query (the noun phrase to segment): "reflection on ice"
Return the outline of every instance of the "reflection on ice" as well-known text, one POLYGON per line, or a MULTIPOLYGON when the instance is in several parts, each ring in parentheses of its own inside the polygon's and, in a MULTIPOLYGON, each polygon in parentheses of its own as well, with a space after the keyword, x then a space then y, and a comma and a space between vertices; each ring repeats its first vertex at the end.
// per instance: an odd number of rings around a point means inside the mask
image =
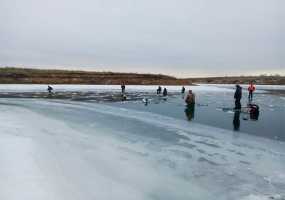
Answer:
POLYGON ((239 137, 234 137, 234 132, 173 118, 168 116, 124 108, 92 103, 22 99, 0 99, 0 119, 1 123, 0 132, 0 188, 0 199, 8 200, 13 199, 103 199, 191 199, 222 199, 264 199, 281 198, 285 190, 285 147, 283 142, 256 137, 245 134, 239 137))

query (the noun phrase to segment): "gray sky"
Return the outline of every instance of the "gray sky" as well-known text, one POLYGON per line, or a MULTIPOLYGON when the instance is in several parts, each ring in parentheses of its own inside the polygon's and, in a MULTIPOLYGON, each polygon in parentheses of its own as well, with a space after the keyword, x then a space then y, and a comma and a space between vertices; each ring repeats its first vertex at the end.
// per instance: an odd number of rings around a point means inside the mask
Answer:
POLYGON ((0 66, 9 66, 43 67, 109 71, 119 71, 142 72, 172 74, 180 77, 272 73, 285 74, 285 0, 279 0, 149 0, 20 0, 0 0, 0 66))

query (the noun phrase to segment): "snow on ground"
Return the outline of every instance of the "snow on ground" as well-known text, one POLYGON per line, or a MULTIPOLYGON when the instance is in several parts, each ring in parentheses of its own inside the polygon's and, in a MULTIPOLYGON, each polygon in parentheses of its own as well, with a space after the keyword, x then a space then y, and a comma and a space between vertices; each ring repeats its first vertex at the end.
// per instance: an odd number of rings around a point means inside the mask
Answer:
POLYGON ((214 199, 224 200, 229 199, 282 199, 285 189, 285 146, 283 142, 275 141, 256 137, 245 134, 237 136, 234 132, 195 123, 190 124, 185 121, 152 113, 120 108, 113 106, 93 103, 75 102, 55 100, 21 99, 0 99, 0 199, 6 200, 27 199, 55 200, 132 199, 161 199, 165 200, 180 199, 193 199, 197 200, 214 199))

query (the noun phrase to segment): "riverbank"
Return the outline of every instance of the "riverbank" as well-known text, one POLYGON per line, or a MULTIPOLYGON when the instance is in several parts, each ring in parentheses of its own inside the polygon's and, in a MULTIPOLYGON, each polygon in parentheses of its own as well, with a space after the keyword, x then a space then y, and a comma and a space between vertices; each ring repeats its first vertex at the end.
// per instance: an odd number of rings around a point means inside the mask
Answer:
POLYGON ((123 83, 127 85, 191 85, 192 83, 187 79, 178 79, 174 77, 160 74, 150 74, 128 73, 106 72, 97 72, 81 71, 59 70, 28 69, 24 68, 0 68, 0 84, 76 84, 99 85, 119 85, 123 83))
POLYGON ((274 75, 264 76, 266 75, 263 75, 259 76, 235 76, 215 77, 209 77, 193 78, 189 78, 188 80, 193 83, 202 84, 248 84, 251 82, 253 82, 258 85, 285 85, 285 76, 274 75))
POLYGON ((127 85, 184 85, 207 84, 247 84, 252 81, 260 85, 285 85, 285 76, 252 76, 212 77, 190 78, 178 78, 171 76, 160 74, 151 74, 129 73, 107 72, 83 71, 60 70, 48 69, 40 69, 18 68, 9 67, 1 68, 0 66, 0 84, 70 84, 105 85, 119 85, 123 83, 127 85))

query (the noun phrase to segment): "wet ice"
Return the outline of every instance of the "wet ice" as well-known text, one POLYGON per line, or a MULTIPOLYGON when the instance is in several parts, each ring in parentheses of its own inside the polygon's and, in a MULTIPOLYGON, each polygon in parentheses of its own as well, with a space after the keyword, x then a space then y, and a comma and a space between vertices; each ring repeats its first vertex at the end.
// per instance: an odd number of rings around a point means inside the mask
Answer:
MULTIPOLYGON (((170 114, 164 115, 157 111, 152 112, 148 110, 134 109, 129 104, 103 103, 95 103, 76 101, 41 99, 0 99, 0 119, 1 123, 0 132, 0 199, 85 199, 214 199, 248 199, 261 199, 282 198, 285 190, 285 147, 283 142, 243 133, 236 137, 233 131, 186 120, 170 114)), ((175 104, 176 98, 174 97, 167 102, 157 106, 175 104)))

